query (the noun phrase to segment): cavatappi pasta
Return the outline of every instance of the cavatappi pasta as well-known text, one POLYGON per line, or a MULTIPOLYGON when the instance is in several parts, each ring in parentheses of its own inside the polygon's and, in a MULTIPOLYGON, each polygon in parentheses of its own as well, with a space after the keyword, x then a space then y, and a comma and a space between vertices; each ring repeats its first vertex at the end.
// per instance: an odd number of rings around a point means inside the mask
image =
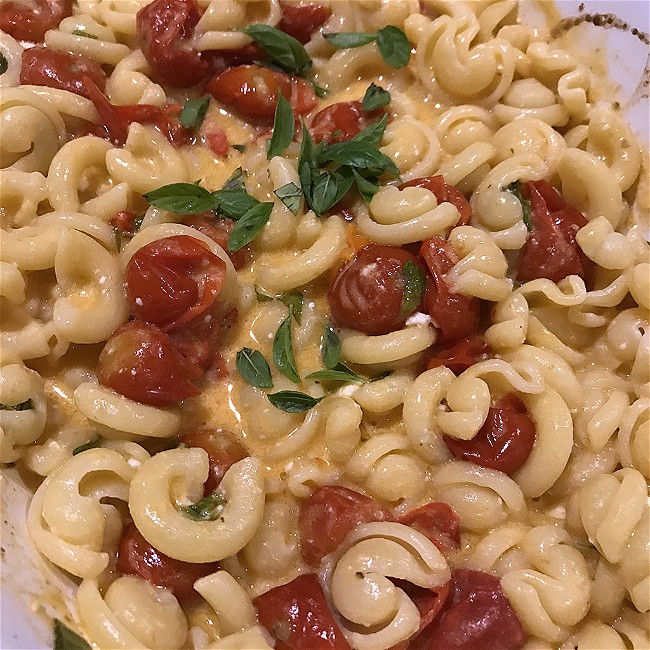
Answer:
POLYGON ((648 648, 650 599, 650 232, 648 158, 613 101, 610 84, 564 36, 522 22, 517 0, 37 0, 0 3, 0 464, 16 466, 36 487, 26 519, 32 545, 78 585, 76 602, 55 626, 58 647, 76 633, 95 648, 168 648, 419 649, 648 648))

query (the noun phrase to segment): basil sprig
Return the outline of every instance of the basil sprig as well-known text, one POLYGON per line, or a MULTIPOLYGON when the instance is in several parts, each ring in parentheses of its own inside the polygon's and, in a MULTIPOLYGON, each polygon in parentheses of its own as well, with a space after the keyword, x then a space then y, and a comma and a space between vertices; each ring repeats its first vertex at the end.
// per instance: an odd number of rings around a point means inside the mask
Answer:
POLYGON ((253 24, 242 31, 251 38, 263 49, 273 64, 285 72, 303 77, 311 70, 313 63, 308 53, 298 40, 275 28, 262 24, 253 24))
POLYGON ((340 361, 341 355, 341 345, 339 337, 333 327, 329 323, 325 327, 321 345, 321 354, 325 368, 329 370, 336 368, 340 361))
POLYGON ((11 411, 22 411, 29 410, 33 408, 33 404, 30 398, 18 404, 4 404, 0 403, 0 410, 11 411))
POLYGON ((239 218, 233 230, 228 239, 228 251, 232 253, 236 252, 249 243, 258 235, 269 220, 274 204, 270 202, 258 203, 258 204, 251 208, 239 218))
POLYGON ((272 136, 267 143, 267 159, 270 159, 283 153, 293 139, 294 135, 294 114, 290 104, 283 94, 279 92, 277 100, 272 136))
POLYGON ((80 636, 65 625, 64 623, 57 619, 54 619, 54 650, 90 650, 91 646, 80 636))
POLYGON ((194 504, 187 506, 180 507, 181 512, 191 519, 198 521, 214 521, 220 517, 224 507, 227 502, 223 495, 216 493, 212 493, 194 504))
POLYGON ((357 383, 365 383, 369 381, 368 377, 361 376, 342 363, 338 363, 334 368, 330 369, 321 370, 313 372, 306 376, 307 379, 314 379, 330 381, 337 381, 357 383))
POLYGON ((236 367, 239 373, 246 382, 253 386, 261 388, 273 388, 273 383, 269 366, 266 360, 260 351, 245 347, 236 354, 236 367))
POLYGON ((520 202, 522 206, 522 219, 526 227, 529 232, 533 230, 532 213, 532 208, 530 200, 524 198, 521 192, 521 185, 520 181, 515 181, 506 187, 505 189, 516 197, 520 202))
POLYGON ((293 348, 291 331, 292 313, 281 323, 275 335, 273 343, 273 360, 276 367, 282 374, 295 383, 300 382, 300 378, 297 368, 293 348))
POLYGON ((303 413, 309 410, 321 401, 325 397, 315 398, 303 392, 286 390, 276 393, 268 394, 267 396, 270 402, 277 408, 288 413, 303 413))
POLYGON ((190 100, 185 104, 180 114, 179 119, 183 127, 187 129, 197 129, 202 123, 204 119, 210 103, 210 95, 206 95, 196 99, 190 100))
POLYGON ((302 311, 304 299, 304 293, 297 291, 293 291, 283 294, 273 295, 273 296, 264 294, 256 290, 256 297, 259 302, 268 302, 274 300, 279 300, 287 306, 289 310, 289 315, 293 317, 300 326, 302 322, 302 311))
POLYGON ((299 210, 303 195, 303 191, 299 186, 292 182, 289 182, 273 192, 294 215, 297 215, 299 210))
POLYGON ((403 316, 407 316, 414 312, 419 306, 426 287, 426 281, 425 276, 421 268, 411 260, 407 260, 403 265, 401 270, 403 285, 403 295, 401 308, 400 312, 403 316))
POLYGON ((8 67, 8 61, 6 57, 1 53, 0 54, 0 75, 4 74, 7 71, 8 67))
POLYGON ((340 49, 355 48, 376 41, 379 50, 385 62, 395 68, 402 68, 408 64, 411 54, 411 46, 404 32, 395 26, 389 25, 375 32, 346 32, 323 34, 324 38, 335 47, 340 49))
POLYGON ((362 107, 364 111, 369 112, 390 104, 391 98, 390 93, 381 87, 373 83, 371 83, 364 96, 362 102, 362 107))
POLYGON ((78 446, 73 450, 72 455, 74 456, 79 454, 87 450, 95 448, 100 447, 102 443, 102 437, 97 437, 84 444, 78 446))
MULTIPOLYGON (((229 190, 237 190, 245 192, 244 173, 242 167, 237 167, 239 168, 235 169, 222 188, 222 191, 229 190)), ((235 148, 236 144, 232 146, 235 148)))
POLYGON ((212 210, 214 206, 214 199, 212 194, 206 189, 197 184, 187 183, 172 183, 159 188, 144 194, 144 198, 153 206, 178 214, 185 215, 195 214, 206 211, 212 210))

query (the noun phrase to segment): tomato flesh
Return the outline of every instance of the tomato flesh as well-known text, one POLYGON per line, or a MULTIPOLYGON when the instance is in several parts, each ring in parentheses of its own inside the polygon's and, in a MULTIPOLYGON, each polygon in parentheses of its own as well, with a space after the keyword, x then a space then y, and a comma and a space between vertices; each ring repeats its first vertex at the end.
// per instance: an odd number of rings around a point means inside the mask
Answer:
POLYGON ((277 28, 296 39, 303 44, 307 43, 315 32, 318 31, 331 15, 332 12, 330 8, 319 4, 296 4, 290 3, 280 0, 280 5, 282 16, 277 28))
POLYGON ((361 101, 338 102, 317 113, 314 117, 310 128, 310 132, 315 143, 325 141, 329 144, 345 141, 351 139, 371 124, 381 119, 384 112, 380 109, 369 112, 363 110, 361 101))
POLYGON ((398 518, 397 522, 411 527, 424 535, 431 541, 443 552, 459 548, 460 542, 459 518, 450 506, 441 502, 434 502, 422 506, 406 513, 398 518))
POLYGON ((211 213, 206 213, 192 216, 185 220, 185 224, 194 228, 211 239, 221 247, 229 256, 236 270, 239 270, 249 263, 251 255, 250 248, 246 246, 233 253, 228 252, 228 239, 235 226, 235 221, 224 217, 215 216, 211 213))
POLYGON ((445 366, 451 370, 454 374, 459 375, 474 364, 487 359, 492 355, 492 349, 482 336, 475 334, 451 345, 437 350, 427 363, 427 369, 431 369, 436 367, 445 366))
POLYGON ((435 195, 439 203, 449 202, 456 207, 459 213, 459 219, 455 226, 465 225, 469 223, 472 213, 471 208, 469 203, 462 193, 453 185, 446 183, 443 176, 438 175, 434 176, 415 179, 404 183, 399 186, 400 190, 409 187, 422 187, 427 189, 435 195))
POLYGON ((20 41, 42 42, 46 31, 56 28, 63 19, 72 14, 74 0, 35 0, 30 3, 26 3, 13 0, 4 0, 0 5, 0 30, 20 41))

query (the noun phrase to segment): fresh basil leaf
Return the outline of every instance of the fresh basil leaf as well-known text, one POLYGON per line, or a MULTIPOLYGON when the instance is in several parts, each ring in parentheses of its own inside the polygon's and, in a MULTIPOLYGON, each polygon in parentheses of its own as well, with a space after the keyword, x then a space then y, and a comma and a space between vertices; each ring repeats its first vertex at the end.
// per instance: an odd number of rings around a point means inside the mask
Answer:
POLYGON ((395 68, 401 68, 407 65, 411 56, 411 45, 403 31, 395 26, 389 25, 377 31, 377 44, 384 61, 395 68))
POLYGON ((113 227, 113 232, 115 240, 116 245, 116 249, 118 253, 121 252, 122 246, 122 232, 117 227, 113 227))
POLYGON ((370 379, 370 383, 376 382, 389 376, 392 374, 392 370, 387 370, 370 379))
POLYGON ((181 507, 180 510, 188 517, 196 521, 214 521, 219 518, 227 501, 222 494, 212 493, 194 504, 181 507))
POLYGON ((178 214, 195 214, 213 209, 213 196, 208 190, 195 184, 187 183, 173 183, 144 194, 144 198, 153 206, 178 214))
POLYGON ((275 366, 282 374, 295 383, 299 383, 300 379, 297 368, 293 351, 293 347, 291 333, 291 327, 292 315, 290 314, 282 323, 279 327, 275 335, 273 343, 273 358, 275 366))
POLYGON ((282 294, 279 299, 289 308, 290 317, 291 315, 299 325, 301 325, 302 319, 302 311, 304 299, 303 293, 298 291, 293 291, 286 294, 282 294))
POLYGON ((325 327, 321 345, 321 354, 325 368, 332 371, 340 363, 341 351, 341 346, 339 337, 331 325, 327 324, 325 327))
POLYGON ((322 99, 328 96, 329 92, 329 90, 325 88, 320 86, 315 82, 312 79, 310 82, 315 94, 318 98, 322 99))
POLYGON ((8 61, 5 56, 1 53, 0 54, 0 75, 4 74, 7 71, 8 67, 8 61))
POLYGON ((318 173, 318 157, 323 147, 316 146, 307 127, 302 120, 302 139, 298 162, 298 169, 302 190, 306 201, 309 207, 313 209, 312 193, 314 178, 318 173))
POLYGON ((258 302, 269 302, 275 300, 275 297, 264 294, 260 292, 256 289, 256 298, 258 302))
POLYGON ((144 212, 143 214, 137 216, 133 221, 132 230, 131 232, 135 234, 139 231, 142 225, 145 216, 144 212))
POLYGON ((231 145, 231 148, 240 153, 244 153, 246 149, 246 145, 242 144, 235 144, 231 145))
POLYGON ((296 391, 281 391, 277 393, 267 394, 269 401, 277 408, 288 413, 302 413, 308 411, 321 401, 323 397, 319 398, 315 398, 307 394, 296 391))
POLYGON ((353 138, 350 141, 358 143, 364 142, 376 146, 380 144, 387 125, 388 115, 386 114, 377 122, 370 125, 364 129, 353 138))
POLYGON ((298 213, 303 195, 302 189, 292 182, 286 184, 274 191, 274 193, 291 212, 295 215, 298 213))
POLYGON ((57 619, 54 619, 54 650, 91 650, 91 646, 80 636, 65 625, 64 623, 57 619))
POLYGON ((276 106, 272 136, 267 142, 267 159, 269 160, 275 156, 282 154, 292 141, 294 136, 294 114, 290 104, 282 93, 278 93, 278 97, 276 106))
POLYGON ((72 35, 79 36, 95 40, 99 39, 98 38, 97 36, 86 31, 82 29, 76 29, 71 32, 72 35))
POLYGON ((391 98, 390 93, 381 87, 373 83, 371 83, 364 96, 362 102, 362 107, 364 111, 369 112, 390 104, 391 98))
POLYGON ((11 411, 23 411, 32 409, 33 405, 31 399, 28 399, 23 402, 16 404, 0 404, 0 410, 11 411))
POLYGON ((305 377, 308 379, 317 379, 329 381, 337 381, 361 383, 365 383, 369 381, 368 378, 359 375, 348 367, 341 363, 338 363, 332 370, 322 370, 311 373, 305 377))
POLYGON ((248 194, 244 191, 235 189, 231 190, 219 190, 213 193, 214 204, 213 207, 217 212, 231 219, 238 220, 242 218, 245 214, 260 204, 258 200, 248 194))
POLYGON ((100 447, 102 443, 102 439, 99 437, 93 439, 88 442, 77 447, 73 450, 72 455, 74 456, 87 450, 95 448, 100 447))
POLYGON ((520 202, 522 206, 522 219, 526 227, 529 232, 533 230, 532 213, 532 206, 530 200, 524 198, 521 192, 521 184, 519 181, 515 181, 504 189, 515 196, 520 202))
POLYGON ((359 169, 363 169, 375 174, 379 174, 387 172, 399 178, 399 170, 391 159, 380 151, 377 147, 365 142, 361 142, 351 140, 337 143, 326 148, 321 155, 321 160, 340 163, 340 164, 359 169))
POLYGON ((305 76, 313 66, 313 62, 305 49, 298 40, 275 28, 262 24, 253 24, 243 31, 258 44, 270 58, 273 63, 286 72, 300 76, 305 76))
POLYGON ((378 33, 362 32, 341 32, 339 33, 335 33, 323 34, 323 36, 330 44, 339 49, 355 48, 365 45, 374 41, 378 38, 378 33))
POLYGON ((232 254, 252 241, 263 228, 269 219, 273 208, 273 203, 269 202, 260 203, 258 201, 256 205, 249 209, 237 222, 233 230, 228 239, 228 249, 232 254))
POLYGON ((261 388, 272 388, 273 386, 269 365, 260 351, 245 347, 236 353, 236 367, 239 373, 246 382, 253 386, 261 388))
MULTIPOLYGON (((244 192, 246 191, 244 181, 244 173, 242 167, 237 167, 239 168, 235 169, 222 188, 222 190, 234 190, 244 192)), ((233 145, 233 149, 234 148, 240 145, 233 145)))
POLYGON ((209 94, 202 97, 188 101, 184 106, 180 114, 179 119, 183 127, 187 129, 197 129, 202 124, 209 106, 210 100, 209 94))
POLYGON ((314 178, 313 182, 311 202, 312 208, 316 214, 320 216, 339 202, 348 191, 354 182, 353 177, 348 168, 344 171, 325 172, 319 174, 314 178))
POLYGON ((365 178, 358 173, 354 168, 352 171, 357 188, 365 203, 369 203, 380 187, 378 179, 375 177, 369 178, 365 178))
POLYGON ((407 260, 402 267, 403 289, 403 295, 400 313, 404 316, 410 315, 417 309, 422 299, 426 286, 426 280, 423 272, 421 268, 411 260, 407 260))

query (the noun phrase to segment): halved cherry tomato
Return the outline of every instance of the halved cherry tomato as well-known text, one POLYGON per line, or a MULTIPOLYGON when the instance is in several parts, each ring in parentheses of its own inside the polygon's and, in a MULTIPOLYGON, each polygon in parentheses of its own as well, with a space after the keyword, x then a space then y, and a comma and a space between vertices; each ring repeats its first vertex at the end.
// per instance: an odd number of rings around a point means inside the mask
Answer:
POLYGON ((526 636, 516 614, 502 590, 498 577, 478 571, 461 569, 452 572, 452 589, 449 606, 442 613, 413 644, 413 648, 431 650, 519 650, 526 641, 526 636))
POLYGON ((310 128, 310 132, 315 142, 319 143, 324 140, 329 144, 349 140, 371 124, 382 118, 383 111, 379 109, 369 112, 363 110, 361 101, 348 101, 334 104, 317 113, 314 117, 310 128))
POLYGON ((213 253, 204 242, 186 235, 177 235, 157 240, 142 247, 131 258, 126 268, 126 290, 132 313, 139 319, 155 324, 165 331, 177 330, 201 315, 213 305, 223 286, 226 276, 226 263, 213 253))
POLYGON ((410 526, 427 537, 443 552, 458 548, 460 544, 459 518, 450 506, 441 502, 434 502, 422 506, 406 513, 397 518, 398 523, 410 526))
POLYGON ((35 0, 30 3, 12 0, 4 0, 0 5, 0 29, 19 41, 42 42, 46 31, 56 28, 63 19, 72 14, 73 0, 35 0))
POLYGON ((301 115, 307 113, 317 105, 317 98, 308 83, 302 79, 256 65, 241 65, 227 70, 216 76, 207 84, 206 89, 215 99, 239 113, 245 118, 263 125, 271 126, 273 124, 277 99, 279 91, 290 102, 295 113, 301 115))
POLYGON ((447 347, 436 350, 433 357, 428 360, 427 369, 430 369, 441 366, 445 366, 451 370, 454 374, 458 375, 463 372, 468 368, 478 362, 489 358, 492 353, 491 347, 482 336, 476 334, 461 340, 447 347))
POLYGON ((100 65, 89 57, 83 55, 64 52, 41 46, 36 46, 24 50, 22 56, 22 63, 20 75, 20 83, 51 87, 72 92, 89 98, 88 92, 82 80, 84 76, 91 78, 98 88, 103 91, 106 81, 106 76, 100 65))
POLYGON ((152 78, 156 81, 177 88, 190 87, 200 82, 208 71, 208 63, 201 58, 200 52, 191 47, 190 41, 201 14, 196 0, 155 0, 138 11, 136 18, 136 24, 140 47, 152 70, 152 78))
POLYGON ((219 563, 192 563, 180 561, 163 554, 148 543, 132 522, 124 530, 118 549, 116 567, 121 574, 128 575, 137 575, 152 584, 169 589, 179 601, 183 602, 200 597, 193 587, 194 582, 200 578, 215 572, 219 569, 219 563))
POLYGON ((349 650, 349 646, 327 605, 322 588, 315 574, 303 574, 286 584, 275 588, 255 598, 253 602, 257 610, 260 621, 277 640, 276 650, 349 650))
POLYGON ((100 383, 135 401, 156 406, 164 406, 197 395, 201 392, 192 382, 203 374, 200 368, 190 363, 179 353, 170 340, 169 336, 154 326, 141 322, 129 322, 114 332, 108 340, 99 357, 97 369, 97 375, 100 383))
POLYGON ((336 549, 356 526, 370 522, 392 520, 392 513, 369 497, 341 486, 323 486, 318 488, 300 504, 299 524, 302 555, 306 562, 313 566, 317 566, 323 557, 336 549))
POLYGON ((304 44, 308 42, 312 36, 327 20, 331 15, 332 12, 330 8, 319 4, 305 3, 298 4, 290 3, 280 0, 280 5, 282 16, 277 28, 297 39, 300 43, 304 44))
POLYGON ((470 440, 461 440, 444 436, 444 442, 454 456, 481 466, 498 470, 507 473, 513 472, 523 465, 530 454, 536 439, 536 429, 523 404, 514 394, 505 394, 489 410, 486 421, 474 438, 470 440))
POLYGON ((212 493, 220 483, 227 470, 235 463, 249 455, 245 448, 240 444, 228 433, 218 430, 201 429, 184 435, 181 440, 187 447, 198 447, 204 449, 209 455, 209 474, 204 486, 204 494, 207 495, 212 493))
POLYGON ((128 211, 120 211, 109 221, 110 225, 118 230, 122 233, 132 233, 135 225, 135 220, 139 217, 136 213, 128 211))
POLYGON ((452 247, 439 235, 423 242, 420 250, 420 254, 426 263, 431 273, 432 280, 428 284, 424 303, 433 323, 440 331, 439 344, 451 343, 469 336, 478 330, 480 314, 480 302, 477 298, 451 292, 443 277, 454 265, 458 261, 458 257, 452 247))
POLYGON ((224 249, 231 259, 236 270, 240 269, 247 265, 250 259, 250 248, 246 246, 233 253, 229 253, 227 245, 228 239, 235 226, 235 221, 224 217, 215 216, 211 213, 203 214, 188 217, 185 223, 208 237, 224 249))
POLYGON ((416 179, 404 183, 399 186, 400 190, 409 187, 422 187, 431 191, 436 197, 439 203, 446 202, 452 203, 458 210, 460 216, 456 226, 466 225, 470 220, 472 213, 471 208, 469 203, 462 193, 454 186, 445 182, 444 177, 440 175, 416 179))
POLYGON ((405 312, 404 307, 404 292, 405 278, 403 269, 406 262, 410 261, 418 267, 422 268, 421 262, 415 256, 401 248, 373 244, 364 247, 346 264, 340 269, 328 291, 328 300, 333 318, 338 325, 355 329, 371 335, 385 334, 402 327, 407 317, 417 309, 418 305, 413 305, 405 312))
POLYGON ((587 258, 576 241, 576 232, 587 223, 587 219, 576 209, 567 205, 563 199, 547 181, 528 182, 523 186, 523 195, 531 201, 531 215, 533 230, 529 233, 518 260, 517 278, 521 283, 540 278, 547 278, 557 283, 569 275, 578 275, 585 280, 590 279, 594 266, 593 262, 587 258))

